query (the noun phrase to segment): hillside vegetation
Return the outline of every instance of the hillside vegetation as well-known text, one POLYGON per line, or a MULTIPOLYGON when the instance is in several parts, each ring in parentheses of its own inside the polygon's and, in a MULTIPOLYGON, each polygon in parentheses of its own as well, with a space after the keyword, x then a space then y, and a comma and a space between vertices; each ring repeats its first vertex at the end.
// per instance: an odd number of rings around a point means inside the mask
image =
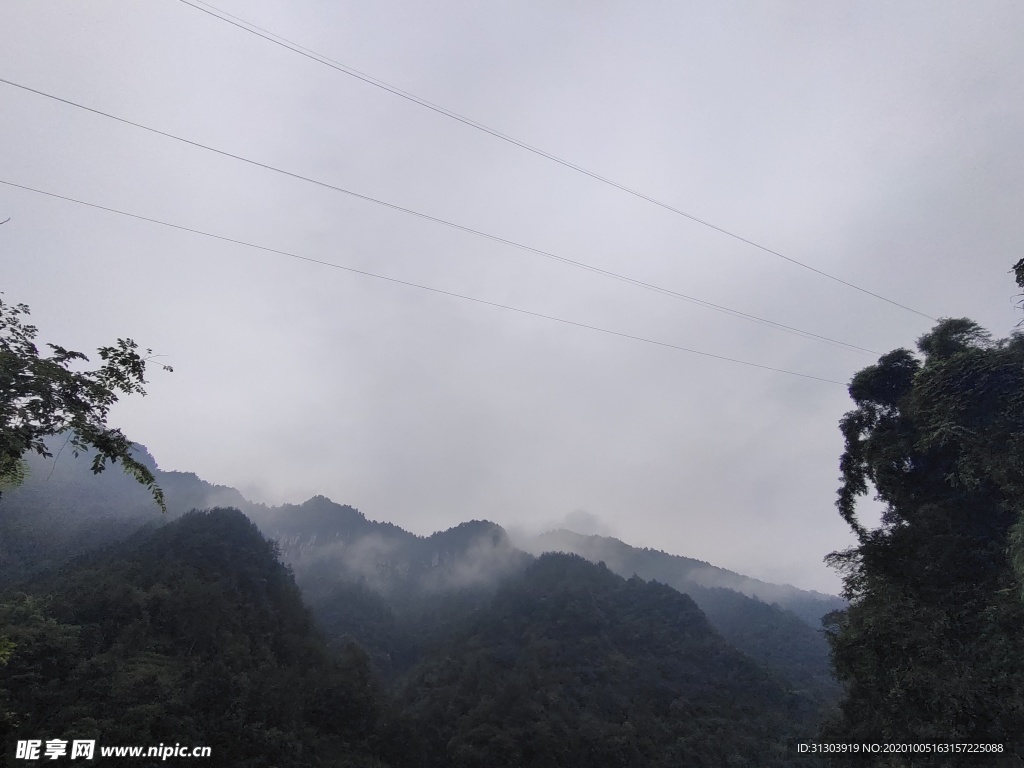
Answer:
MULTIPOLYGON (((105 744, 191 743, 210 746, 231 765, 474 766, 786 765, 793 759, 792 740, 813 738, 829 699, 828 687, 809 685, 818 661, 809 657, 807 675, 788 675, 785 664, 768 664, 733 644, 689 596, 665 584, 621 575, 573 554, 530 555, 513 546, 500 526, 477 520, 423 538, 319 497, 297 506, 269 508, 247 503, 231 489, 212 487, 193 475, 163 472, 142 452, 165 492, 171 512, 158 516, 144 488, 113 472, 96 477, 72 460, 60 460, 51 477, 34 461, 24 486, 5 494, 0 510, 3 581, 0 616, 11 649, 0 671, 0 708, 7 747, 18 737, 94 738, 105 744), (209 498, 236 500, 242 508, 183 513, 184 507, 209 498)), ((722 626, 750 614, 752 635, 776 618, 755 617, 765 609, 814 634, 794 613, 724 589, 739 604, 722 626)))

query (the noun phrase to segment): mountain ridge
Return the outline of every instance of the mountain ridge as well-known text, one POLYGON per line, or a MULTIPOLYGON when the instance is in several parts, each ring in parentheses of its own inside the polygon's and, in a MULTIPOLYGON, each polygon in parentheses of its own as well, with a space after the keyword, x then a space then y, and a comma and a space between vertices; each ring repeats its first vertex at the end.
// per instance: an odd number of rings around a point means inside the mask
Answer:
POLYGON ((820 617, 843 603, 837 598, 764 582, 682 556, 633 547, 617 539, 557 531, 545 533, 531 542, 513 541, 502 527, 490 521, 473 520, 422 537, 391 523, 370 520, 357 509, 317 495, 300 504, 272 507, 247 501, 236 489, 210 484, 192 473, 163 472, 146 452, 170 505, 167 518, 157 514, 146 491, 114 468, 97 476, 88 471, 86 459, 62 461, 55 469, 35 459, 25 486, 7 491, 0 503, 0 580, 10 580, 13 573, 25 578, 59 565, 62 557, 72 556, 109 541, 123 540, 144 524, 161 526, 192 509, 226 502, 242 510, 275 545, 283 561, 292 567, 301 590, 336 646, 348 637, 393 648, 375 656, 380 669, 399 669, 412 651, 387 639, 393 610, 413 616, 427 628, 425 610, 450 610, 437 596, 461 594, 456 611, 478 609, 501 583, 526 568, 529 558, 551 550, 568 552, 605 565, 624 579, 636 576, 667 585, 691 597, 728 642, 798 689, 822 701, 833 699, 837 690, 830 671, 827 644, 820 630, 820 617), (345 600, 363 606, 374 619, 355 617, 345 600), (712 578, 732 586, 710 586, 712 578), (755 593, 752 597, 738 590, 737 585, 755 593))
MULTIPOLYGON (((203 729, 191 715, 190 695, 215 717, 230 717, 203 679, 212 675, 238 712, 257 712, 259 738, 277 739, 274 722, 303 723, 298 700, 286 712, 266 709, 252 682, 260 664, 276 665, 279 686, 294 677, 315 692, 317 671, 302 671, 302 653, 273 662, 275 648, 318 647, 342 662, 342 668, 317 667, 338 681, 332 702, 372 714, 354 735, 372 765, 460 766, 693 764, 788 765, 787 741, 810 738, 837 694, 822 634, 793 612, 725 587, 704 587, 689 576, 711 564, 566 532, 543 543, 588 545, 595 562, 577 553, 529 553, 516 546, 502 526, 476 519, 422 537, 319 495, 297 505, 268 506, 249 502, 236 489, 207 483, 193 473, 161 472, 149 456, 170 508, 160 516, 145 489, 115 470, 93 476, 85 459, 62 461, 56 469, 35 461, 24 487, 5 492, 0 504, 0 607, 25 616, 18 594, 63 595, 54 617, 32 608, 15 641, 11 683, 0 694, 44 723, 43 706, 10 691, 16 676, 28 669, 52 693, 72 671, 84 703, 64 706, 61 723, 80 728, 91 697, 107 712, 113 699, 92 679, 122 658, 130 673, 118 685, 136 686, 153 673, 182 726, 197 737, 203 729), (69 639, 68 669, 51 680, 34 665, 28 642, 53 619, 69 639), (89 626, 87 638, 110 637, 106 645, 75 646, 78 625, 89 626), (186 511, 220 499, 236 503, 235 510, 186 511)), ((306 721, 300 741, 311 749, 335 738, 330 704, 317 704, 315 721, 306 721)), ((147 737, 163 734, 140 707, 133 711, 147 737)), ((129 737, 131 728, 106 717, 102 729, 129 737)), ((237 722, 223 731, 236 733, 221 749, 242 750, 237 722)))
POLYGON ((592 561, 604 561, 616 572, 627 577, 635 573, 645 579, 655 579, 684 591, 683 587, 724 588, 733 590, 770 604, 776 603, 798 615, 814 627, 820 627, 820 618, 829 611, 841 609, 846 602, 837 596, 800 588, 787 584, 777 584, 750 577, 700 560, 649 548, 636 547, 614 537, 581 534, 568 529, 556 529, 522 540, 524 549, 534 554, 550 551, 564 551, 583 556, 592 561))
MULTIPOLYGON (((231 506, 246 513, 273 539, 287 542, 288 537, 300 536, 296 543, 313 534, 338 533, 339 520, 362 529, 427 540, 447 532, 439 530, 425 537, 411 533, 390 522, 371 520, 356 508, 316 495, 299 504, 267 505, 249 500, 238 489, 211 483, 190 472, 162 470, 146 447, 136 443, 136 457, 152 469, 167 497, 170 520, 194 509, 231 506)), ((75 507, 88 506, 91 517, 143 523, 160 521, 148 492, 114 466, 97 475, 92 474, 84 457, 75 458, 65 455, 58 460, 46 460, 34 455, 26 456, 30 470, 24 485, 4 491, 0 507, 0 516, 9 499, 33 505, 33 497, 53 494, 43 488, 73 484, 75 507)), ((569 551, 587 557, 587 553, 608 555, 594 546, 567 545, 566 537, 627 548, 621 551, 647 551, 688 564, 689 569, 706 568, 703 578, 689 579, 693 584, 710 588, 723 586, 769 602, 779 602, 779 596, 798 594, 839 608, 844 602, 839 597, 790 585, 773 584, 685 556, 654 550, 644 550, 612 537, 590 536, 566 529, 545 531, 535 538, 547 547, 539 549, 524 537, 515 541, 524 544, 521 548, 534 554, 544 551, 569 551)), ((488 521, 467 521, 446 530, 452 530, 470 522, 481 522, 501 528, 499 524, 488 521)), ((51 449, 58 454, 62 441, 54 440, 51 449)), ((597 557, 608 562, 616 557, 597 557)))

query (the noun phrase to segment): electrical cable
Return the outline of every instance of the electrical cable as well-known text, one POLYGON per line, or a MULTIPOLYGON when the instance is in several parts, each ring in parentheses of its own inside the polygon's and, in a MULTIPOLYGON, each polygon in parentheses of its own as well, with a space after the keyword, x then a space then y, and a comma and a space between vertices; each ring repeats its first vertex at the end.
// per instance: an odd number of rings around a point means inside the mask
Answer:
POLYGON ((742 360, 600 327, 478 298, 313 258, 193 228, 50 192, 0 179, 1 184, 58 199, 179 230, 327 267, 386 281, 525 315, 632 340, 724 361, 775 372, 842 386, 846 386, 843 382, 742 360))
POLYGON ((773 327, 782 331, 876 356, 880 353, 860 346, 834 339, 716 304, 617 273, 564 257, 505 238, 369 196, 309 177, 219 149, 157 129, 21 84, 0 77, 0 82, 119 122, 217 154, 303 181, 368 202, 452 228, 596 273, 744 319, 773 327))
POLYGON ((207 3, 197 0, 204 8, 188 0, 179 0, 184 4, 243 30, 357 79, 457 121, 632 195, 706 227, 848 287, 930 320, 938 322, 936 318, 788 256, 761 244, 625 185, 536 147, 377 79, 300 45, 207 3))

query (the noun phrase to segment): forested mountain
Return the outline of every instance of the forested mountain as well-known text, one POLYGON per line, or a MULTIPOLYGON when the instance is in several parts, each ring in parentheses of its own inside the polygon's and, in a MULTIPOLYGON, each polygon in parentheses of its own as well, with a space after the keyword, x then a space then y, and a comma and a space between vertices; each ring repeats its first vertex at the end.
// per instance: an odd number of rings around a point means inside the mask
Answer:
POLYGON ((334 581, 362 581, 381 593, 389 595, 406 591, 427 592, 473 586, 498 580, 523 564, 525 554, 512 546, 504 530, 498 525, 484 521, 471 521, 427 537, 417 536, 389 523, 369 521, 359 511, 318 496, 300 505, 286 505, 257 513, 254 517, 266 534, 279 543, 283 558, 293 566, 301 580, 310 580, 319 575, 334 581))
POLYGON ((729 642, 808 694, 828 702, 838 695, 838 687, 831 673, 828 644, 821 630, 823 615, 845 606, 845 601, 833 596, 760 581, 696 560, 653 550, 633 547, 613 538, 582 535, 568 530, 557 530, 521 542, 521 546, 534 553, 557 551, 577 554, 593 562, 603 562, 608 568, 624 577, 637 576, 669 585, 693 598, 712 624, 729 642))
POLYGON ((210 745, 232 765, 551 766, 598 765, 783 765, 794 756, 789 741, 812 738, 834 693, 812 642, 816 632, 793 613, 728 589, 689 584, 694 600, 668 584, 623 576, 574 555, 533 556, 514 547, 501 526, 477 520, 422 538, 321 497, 273 508, 248 503, 235 490, 211 485, 190 474, 162 472, 142 453, 167 495, 168 515, 159 514, 145 488, 113 471, 94 477, 82 461, 63 456, 54 469, 33 459, 27 482, 0 497, 0 634, 14 646, 0 673, 0 710, 11 736, 32 732, 63 738, 94 735, 104 743, 192 743, 210 745), (211 498, 245 510, 183 514, 188 507, 208 505, 211 498))
POLYGON ((721 588, 737 592, 770 604, 776 604, 794 613, 815 628, 820 628, 822 615, 845 607, 845 601, 838 597, 785 585, 773 584, 739 574, 703 561, 650 549, 633 547, 615 538, 599 536, 587 536, 568 530, 555 530, 519 542, 525 550, 536 554, 549 551, 560 551, 574 553, 594 562, 604 562, 615 572, 627 576, 635 573, 645 579, 654 579, 685 592, 694 587, 709 589, 721 588))
POLYGON ((398 694, 399 708, 418 738, 415 753, 424 755, 413 766, 551 765, 576 766, 780 765, 792 759, 786 737, 813 735, 814 704, 791 693, 747 657, 730 647, 711 626, 692 600, 667 586, 635 579, 627 580, 573 555, 546 554, 500 588, 489 604, 472 614, 449 640, 443 653, 430 653, 403 683, 398 694))
POLYGON ((0 667, 0 726, 6 731, 1 743, 8 746, 11 738, 95 739, 101 744, 183 744, 211 746, 216 764, 242 766, 374 765, 380 704, 367 658, 357 650, 330 656, 287 569, 278 560, 274 548, 237 509, 189 514, 157 530, 142 530, 121 543, 81 557, 60 571, 0 599, 0 627, 14 645, 6 664, 0 667))
POLYGON ((167 497, 168 513, 161 514, 148 491, 132 478, 115 467, 97 475, 90 472, 90 462, 83 456, 75 458, 63 439, 50 439, 47 444, 56 458, 48 460, 31 453, 25 456, 27 476, 22 484, 4 491, 0 499, 0 585, 31 577, 95 547, 125 538, 142 526, 162 524, 195 508, 228 506, 241 509, 251 516, 262 507, 247 501, 236 489, 207 483, 191 473, 160 471, 148 451, 142 446, 135 446, 135 457, 154 472, 167 497))

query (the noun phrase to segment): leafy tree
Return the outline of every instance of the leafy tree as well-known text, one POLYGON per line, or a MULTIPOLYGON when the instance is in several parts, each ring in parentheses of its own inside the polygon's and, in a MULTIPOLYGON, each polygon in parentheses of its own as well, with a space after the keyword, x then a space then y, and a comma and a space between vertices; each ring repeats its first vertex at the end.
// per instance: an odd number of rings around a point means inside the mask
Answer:
POLYGON ((110 460, 111 464, 120 461, 125 471, 149 489, 162 511, 166 511, 163 490, 157 485, 151 470, 132 456, 132 443, 121 431, 107 426, 108 409, 118 400, 119 393, 144 395, 145 372, 152 350, 145 350, 146 358, 139 354, 137 344, 130 339, 118 339, 117 345, 99 348, 98 353, 104 365, 93 371, 73 371, 75 361, 89 361, 85 354, 47 343, 53 354, 42 357, 34 341, 38 328, 25 322, 30 310, 25 304, 9 305, 0 300, 0 487, 19 484, 24 478, 24 455, 29 452, 50 457, 45 438, 66 433, 76 456, 81 451, 96 450, 91 471, 99 474, 110 460))
MULTIPOLYGON (((856 405, 840 422, 845 441, 837 509, 857 536, 857 546, 829 556, 828 561, 842 573, 849 609, 830 615, 827 622, 836 674, 848 686, 840 713, 825 731, 840 741, 962 741, 1003 743, 1011 753, 1024 754, 1024 633, 1024 607, 1016 594, 1011 543, 1016 539, 1018 566, 1023 566, 1021 516, 1024 505, 1024 335, 995 342, 975 323, 966 319, 944 319, 917 343, 924 360, 901 348, 855 375, 848 390, 856 405), (872 487, 885 507, 879 528, 867 529, 856 519, 856 501, 872 487)), ((1024 260, 1018 266, 1018 281, 1024 281, 1024 260)))

